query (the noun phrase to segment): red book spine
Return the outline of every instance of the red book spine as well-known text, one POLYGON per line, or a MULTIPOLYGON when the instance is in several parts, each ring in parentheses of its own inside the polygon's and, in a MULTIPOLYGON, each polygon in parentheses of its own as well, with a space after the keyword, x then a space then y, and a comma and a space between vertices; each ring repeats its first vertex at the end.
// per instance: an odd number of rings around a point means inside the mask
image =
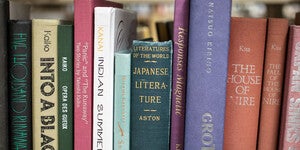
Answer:
POLYGON ((103 6, 122 7, 122 5, 115 3, 102 0, 74 0, 74 150, 83 150, 92 149, 92 96, 93 78, 92 74, 93 68, 93 34, 94 18, 93 20, 94 12, 94 7, 99 6, 103 6))
POLYGON ((288 19, 270 18, 268 20, 267 38, 266 45, 265 63, 264 66, 263 86, 261 107, 260 118, 259 136, 258 145, 258 150, 273 150, 277 148, 278 144, 278 139, 279 123, 281 106, 284 71, 286 51, 286 47, 288 31, 288 19))
POLYGON ((285 80, 284 93, 282 107, 282 111, 281 126, 280 135, 279 150, 296 150, 300 149, 300 26, 292 25, 290 28, 290 34, 288 48, 286 65, 285 80))

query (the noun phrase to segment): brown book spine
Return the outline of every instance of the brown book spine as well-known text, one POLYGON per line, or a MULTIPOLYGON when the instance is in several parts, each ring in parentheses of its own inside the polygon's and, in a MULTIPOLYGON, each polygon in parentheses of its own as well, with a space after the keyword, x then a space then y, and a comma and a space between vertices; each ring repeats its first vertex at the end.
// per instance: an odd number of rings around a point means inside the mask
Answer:
POLYGON ((234 18, 231 19, 231 24, 230 43, 228 65, 227 91, 226 100, 226 105, 224 137, 224 150, 256 150, 258 128, 259 112, 261 94, 262 80, 265 45, 266 33, 266 19, 242 18, 234 18))
POLYGON ((279 123, 281 106, 284 71, 286 49, 286 45, 289 25, 288 25, 288 19, 270 18, 269 17, 268 21, 266 48, 264 69, 263 82, 262 98, 261 105, 259 133, 258 144, 258 150, 275 150, 278 145, 278 139, 279 123))
POLYGON ((300 150, 300 26, 292 25, 290 29, 287 53, 286 66, 285 78, 284 89, 284 93, 282 105, 282 109, 280 133, 279 150, 300 150))

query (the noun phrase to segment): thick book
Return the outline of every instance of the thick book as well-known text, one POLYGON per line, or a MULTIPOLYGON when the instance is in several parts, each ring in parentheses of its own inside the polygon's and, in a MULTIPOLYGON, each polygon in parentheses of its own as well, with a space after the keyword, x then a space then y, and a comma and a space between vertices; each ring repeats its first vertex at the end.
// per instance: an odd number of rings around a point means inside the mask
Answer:
POLYGON ((73 103, 74 105, 73 96, 73 27, 72 23, 62 24, 58 25, 57 49, 58 51, 58 89, 58 149, 63 150, 73 150, 74 143, 73 142, 74 131, 73 128, 73 103))
POLYGON ((170 125, 171 103, 172 73, 172 58, 173 48, 172 41, 160 42, 138 41, 134 40, 133 43, 131 70, 131 103, 130 130, 131 134, 130 137, 130 150, 165 150, 169 149, 170 141, 170 125))
POLYGON ((74 150, 92 149, 92 117, 93 108, 92 104, 93 96, 93 64, 94 30, 94 7, 99 6, 107 6, 122 7, 122 5, 115 3, 103 0, 74 0, 74 150))
POLYGON ((130 87, 131 81, 131 52, 122 51, 120 52, 116 52, 115 55, 115 61, 114 90, 114 143, 114 150, 130 150, 130 104, 131 102, 130 95, 131 85, 130 87))
POLYGON ((9 140, 8 133, 8 108, 7 79, 8 79, 7 74, 7 27, 7 23, 9 16, 9 7, 8 0, 0 0, 0 88, 1 86, 0 95, 0 120, 3 121, 0 125, 0 149, 8 149, 8 138, 9 140))
MULTIPOLYGON (((172 84, 171 120, 171 127, 170 148, 172 150, 184 150, 184 138, 185 124, 186 90, 186 78, 188 46, 189 22, 189 14, 190 0, 175 0, 174 15, 174 20, 172 29, 173 33, 172 35, 173 43, 173 49, 172 84)), ((169 21, 168 25, 172 24, 169 21)))
POLYGON ((231 4, 231 0, 223 1, 216 0, 210 1, 200 0, 190 0, 190 10, 189 35, 187 71, 186 110, 185 133, 185 138, 184 149, 223 149, 224 118, 226 95, 226 88, 227 70, 229 46, 230 28, 231 4))
POLYGON ((32 98, 31 81, 32 81, 31 74, 32 76, 31 67, 31 32, 32 34, 31 21, 29 20, 10 20, 8 26, 8 52, 7 50, 8 58, 8 86, 9 120, 9 137, 10 149, 32 149, 32 98))
POLYGON ((60 22, 58 20, 50 19, 33 19, 32 22, 32 88, 32 120, 33 126, 33 149, 58 149, 58 107, 58 95, 57 66, 57 26, 60 22))
POLYGON ((228 63, 227 93, 226 98, 226 107, 224 133, 224 150, 256 150, 258 129, 259 111, 261 100, 261 93, 263 69, 265 45, 267 23, 266 19, 258 18, 260 19, 252 18, 239 18, 233 17, 231 20, 230 45, 228 63))
POLYGON ((113 123, 114 83, 114 53, 122 50, 126 50, 130 49, 132 45, 132 40, 136 39, 137 16, 136 12, 131 11, 123 9, 110 7, 95 7, 94 46, 94 72, 93 115, 93 149, 113 149, 113 123))
POLYGON ((282 98, 283 88, 283 82, 285 71, 285 66, 286 50, 287 40, 288 34, 289 24, 287 19, 273 18, 268 19, 267 35, 264 65, 263 85, 262 90, 262 97, 260 111, 259 131, 258 140, 258 150, 273 150, 277 148, 278 144, 278 140, 280 121, 280 114, 282 98))
POLYGON ((299 25, 291 25, 289 29, 289 34, 287 54, 285 75, 284 90, 282 105, 280 133, 279 150, 296 150, 300 149, 300 144, 299 140, 300 132, 299 124, 300 124, 299 118, 300 114, 299 110, 300 108, 300 80, 299 78, 300 70, 300 27, 299 25))

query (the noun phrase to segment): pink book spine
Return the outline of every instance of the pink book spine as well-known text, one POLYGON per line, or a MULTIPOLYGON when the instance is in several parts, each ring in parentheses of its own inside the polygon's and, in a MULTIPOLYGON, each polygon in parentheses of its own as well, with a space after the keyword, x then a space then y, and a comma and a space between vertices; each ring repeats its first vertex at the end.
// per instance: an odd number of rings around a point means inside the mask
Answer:
POLYGON ((83 150, 92 149, 92 96, 93 78, 92 74, 93 70, 93 31, 94 22, 93 18, 95 6, 101 6, 122 7, 122 5, 115 3, 102 0, 74 0, 74 150, 83 150))
POLYGON ((281 126, 279 148, 281 150, 299 150, 300 148, 300 109, 300 76, 299 78, 300 72, 300 26, 291 25, 290 28, 290 33, 288 49, 288 55, 286 65, 285 83, 284 92, 282 112, 281 126))

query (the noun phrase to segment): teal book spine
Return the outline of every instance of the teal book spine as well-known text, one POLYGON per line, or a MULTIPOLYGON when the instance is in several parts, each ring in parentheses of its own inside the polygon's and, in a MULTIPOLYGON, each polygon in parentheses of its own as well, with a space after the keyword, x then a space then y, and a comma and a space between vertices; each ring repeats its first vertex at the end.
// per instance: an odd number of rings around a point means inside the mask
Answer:
POLYGON ((114 90, 115 88, 114 97, 114 150, 129 150, 130 148, 130 94, 131 68, 131 53, 127 52, 116 52, 115 55, 115 69, 114 86, 115 84, 114 90))
POLYGON ((73 150, 73 144, 74 146, 73 139, 74 135, 73 126, 73 69, 73 25, 69 24, 62 24, 58 26, 58 82, 58 119, 58 148, 61 150, 73 150))
POLYGON ((172 74, 172 56, 173 52, 172 41, 160 42, 139 41, 135 40, 133 43, 132 55, 131 76, 131 125, 130 130, 131 134, 130 145, 130 150, 168 150, 170 142, 170 122, 171 100, 172 74))

